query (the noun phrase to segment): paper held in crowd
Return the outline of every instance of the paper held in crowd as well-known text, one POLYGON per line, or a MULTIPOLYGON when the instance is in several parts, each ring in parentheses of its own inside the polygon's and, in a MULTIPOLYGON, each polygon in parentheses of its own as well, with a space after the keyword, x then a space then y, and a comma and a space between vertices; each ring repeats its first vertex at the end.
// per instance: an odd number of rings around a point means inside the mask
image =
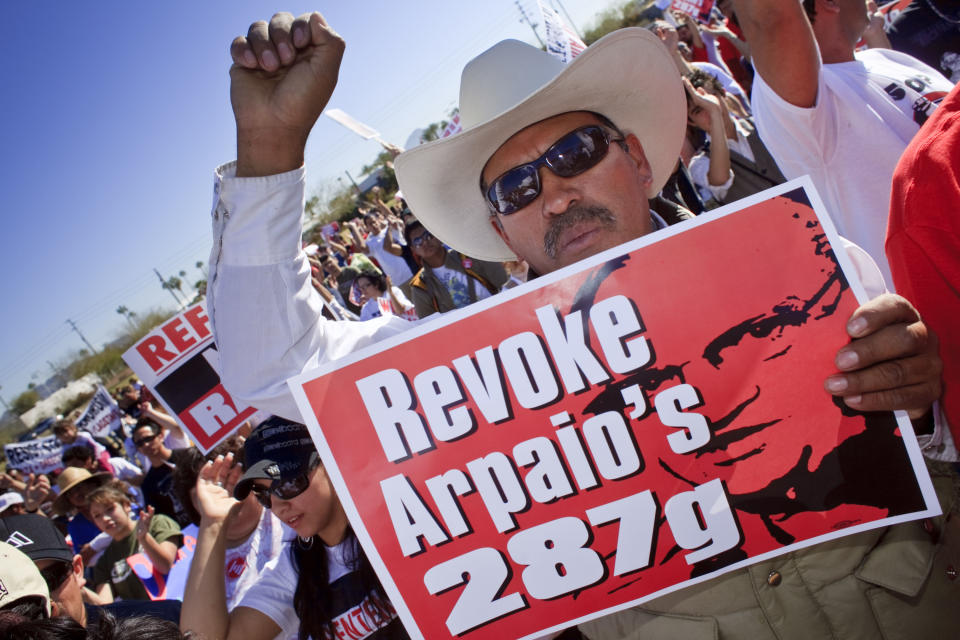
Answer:
POLYGON ((634 241, 457 312, 452 312, 289 382, 356 533, 412 638, 531 638, 616 611, 772 556, 860 531, 937 514, 940 510, 908 419, 890 414, 861 414, 841 406, 822 389, 837 350, 848 341, 844 324, 866 294, 809 181, 803 178, 634 241), (903 473, 865 474, 864 462, 903 473))
POLYGON ((254 408, 238 404, 221 384, 219 354, 214 343, 204 302, 199 302, 173 317, 147 335, 123 354, 123 358, 168 412, 188 433, 199 449, 206 453, 225 439, 256 412, 254 408))

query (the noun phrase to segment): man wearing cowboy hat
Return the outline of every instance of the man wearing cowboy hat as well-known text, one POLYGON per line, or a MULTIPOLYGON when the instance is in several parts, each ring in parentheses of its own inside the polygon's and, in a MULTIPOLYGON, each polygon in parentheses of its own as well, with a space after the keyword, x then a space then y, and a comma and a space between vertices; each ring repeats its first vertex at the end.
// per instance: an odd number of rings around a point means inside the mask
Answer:
MULTIPOLYGON (((539 50, 515 41, 501 42, 469 63, 462 76, 460 103, 463 133, 416 148, 397 158, 396 168, 406 199, 426 228, 454 249, 485 260, 525 259, 537 273, 546 273, 665 226, 647 205, 668 177, 679 156, 686 116, 683 88, 668 55, 655 35, 627 28, 601 39, 567 67, 539 50)), ((405 323, 385 318, 361 324, 323 321, 299 241, 303 199, 303 148, 310 130, 334 88, 344 44, 318 13, 297 17, 277 13, 269 23, 258 21, 232 43, 231 95, 238 128, 238 161, 218 169, 209 308, 228 390, 252 406, 297 419, 297 409, 284 383, 286 378, 403 330, 405 323)), ((883 632, 924 634, 959 609, 943 604, 956 596, 943 572, 930 571, 945 535, 934 540, 915 523, 889 529, 889 545, 863 539, 813 547, 776 564, 762 563, 580 627, 590 638, 671 637, 816 637, 843 628, 874 637, 883 632), (916 564, 902 561, 906 546, 925 560, 916 564), (874 544, 886 552, 870 556, 874 544), (848 567, 850 557, 864 562, 848 567)), ((908 410, 913 418, 926 421, 940 389, 936 343, 906 299, 884 294, 859 308, 847 324, 852 341, 837 354, 837 372, 824 382, 826 389, 856 410, 908 410), (890 371, 904 374, 893 382, 890 371)), ((875 264, 854 248, 852 257, 866 281, 878 282, 875 264)))

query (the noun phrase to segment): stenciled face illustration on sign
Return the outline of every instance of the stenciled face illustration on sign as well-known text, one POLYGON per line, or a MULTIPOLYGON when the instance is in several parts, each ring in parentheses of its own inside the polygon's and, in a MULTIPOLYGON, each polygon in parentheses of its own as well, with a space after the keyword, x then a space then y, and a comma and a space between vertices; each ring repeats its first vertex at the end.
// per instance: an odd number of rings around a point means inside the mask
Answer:
MULTIPOLYGON (((663 316, 643 311, 656 305, 656 301, 637 301, 656 356, 648 366, 607 386, 586 404, 583 415, 595 415, 624 405, 623 389, 639 384, 650 408, 643 417, 630 423, 635 432, 663 428, 652 409, 657 393, 679 383, 691 384, 699 391, 700 403, 686 408, 707 417, 711 439, 692 454, 678 455, 667 446, 655 452, 645 449, 647 471, 657 468, 691 487, 715 478, 722 479, 742 527, 750 527, 754 536, 762 529, 781 545, 796 541, 811 518, 831 520, 833 529, 859 523, 857 517, 846 517, 847 506, 870 506, 886 517, 923 508, 923 499, 917 487, 897 480, 912 472, 892 413, 860 413, 829 397, 822 388, 823 380, 835 370, 832 361, 813 360, 795 340, 805 326, 831 316, 849 317, 850 310, 840 306, 840 296, 849 286, 808 203, 795 193, 797 201, 782 197, 777 204, 809 233, 810 243, 806 253, 785 257, 799 271, 821 274, 795 293, 761 307, 742 307, 736 304, 692 306, 679 322, 688 327, 687 339, 667 343, 653 321, 663 316), (813 409, 811 398, 827 399, 830 408, 813 409), (692 469, 687 459, 690 455, 709 464, 692 469)), ((620 258, 598 268, 583 285, 573 306, 587 308, 602 294, 605 280, 628 265, 620 258)), ((692 571, 692 576, 744 558, 748 553, 738 548, 692 571)), ((754 273, 750 287, 764 278, 754 273)))

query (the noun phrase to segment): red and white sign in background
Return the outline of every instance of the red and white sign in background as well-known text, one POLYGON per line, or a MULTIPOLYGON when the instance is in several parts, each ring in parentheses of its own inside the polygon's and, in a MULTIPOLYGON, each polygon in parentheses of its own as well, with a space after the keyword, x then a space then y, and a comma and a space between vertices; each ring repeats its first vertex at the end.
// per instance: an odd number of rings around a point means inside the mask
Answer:
POLYGON ((409 332, 289 382, 352 524, 411 636, 434 639, 532 637, 618 610, 773 555, 863 530, 940 513, 908 419, 890 414, 860 414, 843 406, 822 390, 838 349, 848 341, 844 325, 864 294, 829 220, 814 213, 805 179, 647 236, 485 301, 413 328, 409 332))
POLYGON ((198 447, 205 453, 225 439, 257 411, 253 408, 237 403, 224 388, 220 381, 219 355, 214 343, 204 302, 199 302, 178 314, 150 333, 123 354, 123 358, 164 407, 187 431, 198 447))

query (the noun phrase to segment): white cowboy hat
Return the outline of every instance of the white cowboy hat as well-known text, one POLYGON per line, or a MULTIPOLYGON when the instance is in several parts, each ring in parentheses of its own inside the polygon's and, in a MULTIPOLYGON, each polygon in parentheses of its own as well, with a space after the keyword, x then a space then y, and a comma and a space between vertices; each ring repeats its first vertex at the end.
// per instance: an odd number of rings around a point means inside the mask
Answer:
POLYGON ((686 100, 679 73, 660 39, 642 28, 626 28, 604 36, 567 65, 536 47, 514 40, 504 40, 471 61, 462 72, 460 96, 461 133, 416 147, 400 155, 395 162, 396 175, 410 209, 431 233, 455 249, 474 258, 497 261, 515 259, 515 255, 492 229, 489 220, 490 212, 479 186, 482 170, 493 153, 516 132, 543 119, 571 111, 592 111, 604 115, 625 133, 633 133, 640 141, 652 169, 651 196, 658 192, 672 172, 679 156, 687 118, 686 100))

